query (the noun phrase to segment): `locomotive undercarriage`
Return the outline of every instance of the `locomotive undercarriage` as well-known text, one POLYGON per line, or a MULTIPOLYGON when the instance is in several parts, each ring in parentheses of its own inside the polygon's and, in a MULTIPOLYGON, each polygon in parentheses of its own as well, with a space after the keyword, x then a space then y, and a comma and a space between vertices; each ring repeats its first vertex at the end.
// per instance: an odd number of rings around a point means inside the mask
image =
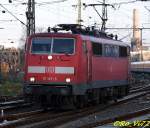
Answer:
POLYGON ((58 108, 65 108, 69 109, 76 108, 80 108, 85 107, 91 105, 95 105, 108 102, 110 100, 118 101, 116 100, 120 98, 121 98, 129 93, 129 86, 116 86, 114 87, 104 88, 88 89, 84 95, 74 95, 70 94, 66 95, 54 94, 47 93, 31 95, 26 95, 27 98, 31 101, 35 101, 39 104, 40 103, 43 108, 49 108, 47 107, 58 108))

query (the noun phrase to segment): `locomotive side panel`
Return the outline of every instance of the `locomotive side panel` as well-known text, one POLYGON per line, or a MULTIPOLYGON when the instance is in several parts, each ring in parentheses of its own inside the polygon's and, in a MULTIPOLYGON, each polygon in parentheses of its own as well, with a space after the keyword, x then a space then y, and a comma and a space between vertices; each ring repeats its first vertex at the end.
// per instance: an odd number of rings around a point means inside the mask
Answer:
POLYGON ((106 39, 104 44, 98 41, 97 42, 91 41, 91 50, 92 48, 91 63, 91 82, 92 86, 88 88, 97 88, 110 87, 123 85, 127 85, 129 84, 128 79, 130 74, 129 73, 129 59, 128 46, 125 46, 121 44, 118 45, 113 42, 114 41, 108 43, 108 42, 106 39))
POLYGON ((124 80, 128 78, 127 74, 128 68, 127 70, 128 61, 125 59, 116 59, 110 58, 108 59, 104 57, 99 58, 97 57, 93 57, 92 60, 92 72, 93 70, 92 74, 93 78, 94 81, 99 79, 102 80, 124 80), (96 68, 97 67, 99 68, 96 68))
POLYGON ((88 69, 87 65, 88 67, 87 63, 88 59, 87 48, 87 42, 82 40, 79 35, 78 37, 78 42, 77 40, 78 44, 77 42, 78 48, 77 52, 78 54, 78 64, 77 68, 78 66, 77 70, 78 69, 76 73, 78 79, 76 80, 78 80, 78 84, 75 86, 79 86, 86 85, 88 81, 88 69))
POLYGON ((100 87, 114 86, 118 86, 123 84, 123 85, 127 84, 128 72, 128 60, 126 59, 119 59, 109 58, 109 59, 104 57, 98 58, 100 57, 92 57, 92 79, 93 83, 95 83, 99 84, 100 87))

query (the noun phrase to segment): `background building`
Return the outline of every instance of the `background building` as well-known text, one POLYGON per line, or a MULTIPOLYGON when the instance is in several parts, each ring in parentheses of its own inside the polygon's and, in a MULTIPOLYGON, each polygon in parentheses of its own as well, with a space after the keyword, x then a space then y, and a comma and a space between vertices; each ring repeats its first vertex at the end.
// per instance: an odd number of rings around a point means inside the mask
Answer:
POLYGON ((5 48, 1 46, 0 49, 0 68, 1 76, 7 78, 10 73, 11 75, 11 72, 13 76, 15 74, 12 73, 15 73, 16 73, 19 67, 20 63, 20 53, 18 49, 14 48, 9 48, 5 49, 5 48))

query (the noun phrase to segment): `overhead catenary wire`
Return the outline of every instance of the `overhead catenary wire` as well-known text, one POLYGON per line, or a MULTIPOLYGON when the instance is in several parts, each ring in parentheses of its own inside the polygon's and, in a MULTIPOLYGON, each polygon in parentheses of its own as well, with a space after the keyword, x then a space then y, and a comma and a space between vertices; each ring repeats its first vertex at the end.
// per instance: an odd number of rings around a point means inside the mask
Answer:
POLYGON ((28 26, 26 24, 17 17, 5 7, 1 4, 0 5, 4 10, 5 10, 17 20, 22 24, 25 26, 28 26))
MULTIPOLYGON (((35 5, 37 5, 37 6, 51 5, 52 4, 62 3, 62 2, 65 2, 69 0, 56 0, 56 1, 51 1, 51 2, 35 2, 35 5)), ((10 6, 10 5, 20 6, 20 5, 27 5, 28 3, 27 2, 22 2, 21 0, 13 0, 16 1, 15 3, 7 4, 6 2, 5 4, 2 5, 9 5, 10 6), (17 2, 17 3, 16 3, 17 2)))
MULTIPOLYGON (((121 5, 130 4, 143 1, 144 0, 131 0, 133 1, 128 1, 115 3, 111 3, 113 4, 111 5, 118 6, 119 9, 121 5)), ((146 0, 148 1, 150 0, 146 0)))
MULTIPOLYGON (((28 28, 28 24, 26 24, 22 21, 15 15, 11 12, 5 7, 3 6, 5 5, 0 4, 0 5, 4 10, 5 8, 5 12, 6 11, 11 15, 22 24, 26 26, 28 28)), ((35 6, 35 4, 39 5, 46 4, 50 4, 59 3, 67 1, 68 0, 56 0, 58 1, 46 2, 38 3, 34 3, 35 6)), ((14 2, 19 2, 19 4, 26 5, 27 4, 28 6, 28 3, 27 2, 23 2, 22 4, 22 1, 18 0, 15 0, 12 2, 16 1, 14 2), (20 2, 21 2, 21 3, 20 3, 20 2)), ((9 2, 9 3, 13 3, 11 2, 13 1, 9 2)), ((17 6, 16 4, 15 6, 17 6)), ((27 30, 28 30, 29 29, 27 29, 27 30)))
MULTIPOLYGON (((68 1, 69 0, 53 0, 55 1, 47 2, 35 2, 35 5, 39 5, 40 6, 45 5, 49 5, 57 3, 60 3, 68 1)), ((141 0, 134 0, 130 1, 122 2, 117 3, 113 3, 111 4, 118 5, 128 4, 138 2, 141 0)), ((18 3, 10 3, 13 5, 25 5, 29 4, 26 2, 22 2, 22 0, 12 0, 18 3)), ((2 4, 5 5, 11 5, 9 4, 2 4)), ((101 3, 103 2, 99 1, 97 2, 101 3)))
POLYGON ((14 20, 12 19, 13 20, 7 19, 3 19, 5 20, 0 20, 1 21, 16 21, 18 20, 14 20))
MULTIPOLYGON (((35 5, 42 6, 42 5, 51 5, 51 4, 61 3, 69 0, 55 0, 55 1, 51 1, 51 2, 35 2, 35 5)), ((15 3, 10 3, 15 5, 27 5, 28 3, 27 2, 23 2, 21 0, 13 0, 16 1, 15 3), (17 2, 17 3, 16 3, 17 2)), ((3 5, 10 5, 10 4, 3 4, 3 5)))
MULTIPOLYGON (((38 2, 38 3, 36 3, 36 6, 41 6, 41 5, 51 5, 54 2, 54 3, 57 3, 57 2, 64 2, 68 0, 54 0, 49 2, 38 2)), ((15 4, 15 2, 18 2, 18 5, 20 3, 22 4, 22 3, 25 3, 25 0, 24 1, 23 0, 21 1, 21 0, 13 0, 15 4), (21 3, 21 2, 23 2, 21 3)), ((120 2, 120 3, 116 3, 116 4, 126 4, 127 2, 120 2)), ((136 0, 128 1, 128 3, 133 3, 136 0)), ((136 1, 137 2, 137 0, 136 1)), ((12 5, 10 4, 10 5, 12 5)), ((69 13, 69 11, 68 12, 69 13)), ((69 17, 69 15, 68 16, 69 17)), ((13 13, 14 14, 14 13, 13 13)), ((62 14, 62 13, 61 13, 62 14)), ((67 15, 67 14, 66 15, 67 15)), ((67 18, 67 17, 66 18, 67 18)))
POLYGON ((137 2, 137 0, 133 0, 131 1, 122 2, 116 3, 112 3, 113 5, 117 5, 128 4, 137 2))
POLYGON ((130 33, 126 35, 119 39, 117 40, 121 40, 120 41, 125 39, 129 37, 129 35, 130 37, 132 33, 130 31, 130 33))
POLYGON ((145 9, 150 12, 150 8, 149 8, 146 6, 144 6, 145 9))
POLYGON ((42 3, 35 2, 35 4, 40 5, 38 6, 51 4, 61 3, 69 0, 55 0, 57 1, 45 2, 40 2, 42 3))

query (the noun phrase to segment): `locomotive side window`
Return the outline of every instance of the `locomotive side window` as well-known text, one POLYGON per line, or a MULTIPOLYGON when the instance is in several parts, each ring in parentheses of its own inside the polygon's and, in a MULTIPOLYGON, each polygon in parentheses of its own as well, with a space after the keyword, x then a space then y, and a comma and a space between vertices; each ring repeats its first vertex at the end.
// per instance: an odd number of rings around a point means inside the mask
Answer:
POLYGON ((54 38, 53 43, 53 53, 61 54, 62 53, 73 54, 74 52, 74 39, 68 39, 58 38, 54 38))
POLYGON ((119 55, 119 47, 117 46, 113 46, 113 55, 114 57, 118 57, 119 55))
POLYGON ((32 43, 31 52, 34 53, 40 53, 40 54, 44 53, 44 54, 52 52, 51 51, 51 45, 52 39, 48 38, 34 38, 32 39, 32 43))
POLYGON ((104 56, 109 57, 118 57, 119 55, 119 47, 115 45, 105 44, 103 48, 104 48, 103 51, 104 56))
POLYGON ((127 52, 127 47, 119 46, 119 57, 127 57, 128 53, 127 52))
POLYGON ((102 55, 102 44, 98 43, 92 43, 93 56, 94 55, 102 55))
POLYGON ((110 57, 112 52, 112 49, 110 45, 104 45, 104 55, 108 57, 110 57))

